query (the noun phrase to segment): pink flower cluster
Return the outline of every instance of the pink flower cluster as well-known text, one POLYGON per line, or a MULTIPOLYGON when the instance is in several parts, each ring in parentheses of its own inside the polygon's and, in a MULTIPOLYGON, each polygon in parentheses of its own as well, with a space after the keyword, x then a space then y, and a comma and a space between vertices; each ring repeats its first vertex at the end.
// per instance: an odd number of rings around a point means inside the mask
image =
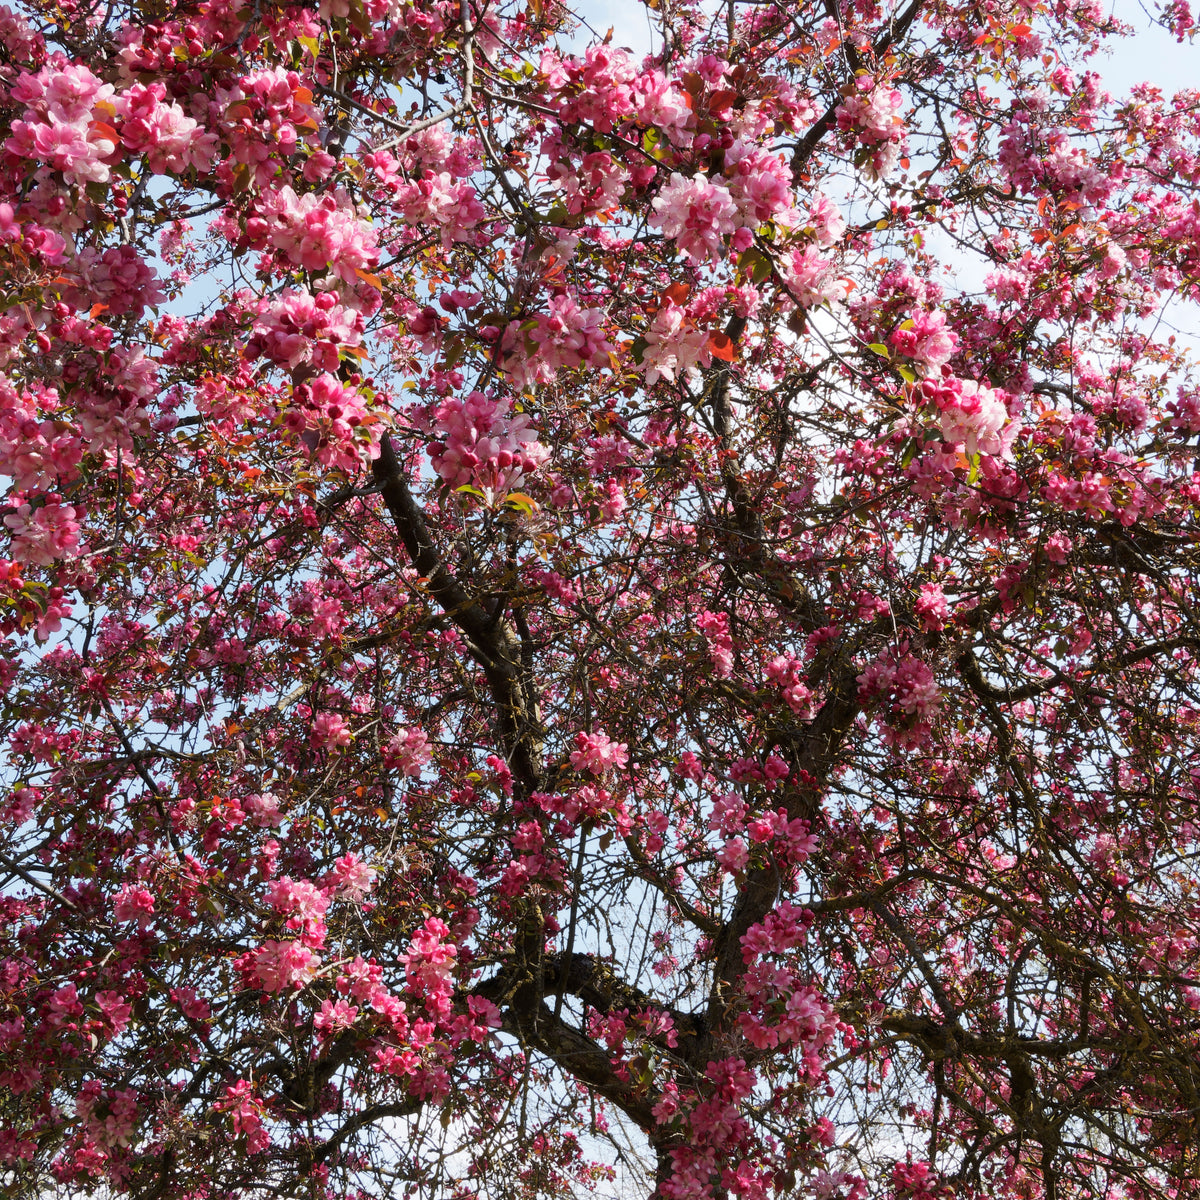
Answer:
POLYGON ((283 423, 321 464, 350 473, 357 473, 365 463, 377 457, 379 452, 378 436, 379 414, 368 408, 361 393, 355 387, 342 383, 333 373, 324 372, 306 383, 293 387, 292 403, 284 412, 283 423))
POLYGON ((58 393, 49 388, 18 391, 5 376, 0 375, 0 474, 9 475, 16 490, 50 489, 73 478, 82 455, 82 447, 78 436, 66 423, 51 416, 59 405, 58 393))
POLYGON ((327 932, 324 917, 330 902, 330 894, 306 880, 296 880, 285 876, 268 883, 267 901, 276 914, 286 917, 285 928, 299 933, 301 944, 316 950, 323 946, 327 932))
POLYGON ((946 367, 938 378, 925 380, 920 387, 920 397, 939 418, 943 440, 950 445, 961 445, 966 455, 986 454, 1006 458, 1019 427, 1010 420, 1005 394, 975 381, 957 379, 946 367))
POLYGON ((802 662, 793 655, 786 653, 775 657, 766 665, 766 677, 778 687, 785 702, 792 711, 804 719, 810 719, 813 712, 813 692, 801 680, 804 670, 802 662))
POLYGON ((147 306, 161 305, 166 297, 158 286, 158 278, 154 270, 133 245, 121 245, 102 252, 88 246, 80 251, 64 274, 72 283, 63 292, 64 301, 80 309, 101 303, 114 316, 130 314, 140 318, 147 306))
POLYGON ((343 717, 336 713, 322 712, 315 716, 309 739, 314 748, 334 752, 351 744, 353 736, 343 717))
POLYGON ((113 901, 113 911, 114 919, 119 922, 135 922, 140 930, 146 929, 152 922, 155 910, 154 896, 147 888, 127 885, 119 890, 113 901))
POLYGON ((216 1110, 230 1113, 235 1133, 246 1138, 248 1152, 252 1154, 260 1153, 269 1147, 271 1140, 264 1121, 265 1110, 262 1101, 255 1096, 250 1082, 241 1078, 237 1083, 226 1088, 222 1099, 215 1104, 216 1110))
POLYGON ((732 1057, 710 1062, 705 1073, 704 1099, 682 1096, 673 1080, 669 1082, 654 1112, 660 1124, 679 1122, 689 1126, 684 1145, 671 1149, 672 1173, 659 1187, 666 1200, 692 1200, 730 1193, 742 1197, 765 1197, 771 1193, 770 1174, 750 1160, 745 1153, 752 1141, 751 1127, 739 1106, 749 1098, 757 1082, 757 1074, 740 1058, 732 1057))
POLYGON ((614 742, 603 732, 590 733, 578 732, 574 738, 575 749, 570 753, 569 760, 572 767, 577 771, 587 771, 598 777, 603 775, 611 769, 618 770, 628 763, 628 744, 614 742))
POLYGON ((267 940, 258 949, 240 957, 235 964, 243 978, 244 986, 251 987, 256 986, 273 993, 303 987, 314 979, 321 964, 320 956, 300 941, 287 941, 267 940))
POLYGON ((65 183, 83 188, 89 182, 108 183, 111 167, 118 157, 118 134, 107 121, 115 114, 112 85, 104 83, 83 64, 71 64, 59 56, 36 75, 22 74, 10 90, 13 99, 27 105, 22 120, 14 121, 5 148, 10 154, 39 161, 61 174, 65 183))
POLYGON ((711 362, 708 330, 697 327, 689 318, 685 309, 668 300, 657 311, 644 338, 645 344, 640 369, 645 372, 645 383, 651 385, 662 379, 672 382, 700 367, 708 367, 711 362))
POLYGON ((900 114, 903 108, 903 96, 898 90, 878 81, 868 73, 855 77, 853 91, 837 109, 838 128, 844 131, 852 132, 869 153, 863 166, 868 178, 876 181, 886 177, 897 162, 905 133, 904 121, 900 114))
POLYGON ((802 308, 807 308, 846 300, 850 285, 846 279, 833 277, 834 262, 822 255, 814 244, 810 243, 801 248, 794 250, 786 261, 781 273, 786 287, 788 297, 802 308))
POLYGON ((357 346, 361 342, 364 324, 363 313, 341 305, 335 293, 327 291, 313 295, 307 291, 289 290, 273 301, 259 302, 259 315, 244 351, 246 358, 252 360, 264 355, 280 366, 291 368, 306 363, 323 372, 337 372, 340 346, 357 346))
POLYGON ((917 598, 913 606, 915 615, 919 617, 925 630, 929 632, 936 632, 943 629, 950 615, 948 604, 941 587, 936 583, 925 583, 920 586, 917 598))
POLYGON ((650 224, 661 229, 664 236, 674 240, 680 249, 694 261, 702 263, 721 256, 723 239, 739 228, 740 222, 739 208, 728 188, 698 172, 690 179, 675 171, 653 202, 654 213, 649 218, 650 224))
POLYGON ((90 1080, 82 1085, 76 1099, 76 1113, 90 1138, 99 1145, 110 1148, 127 1146, 137 1124, 137 1093, 131 1089, 118 1088, 106 1090, 99 1080, 90 1080))
POLYGON ((253 243, 266 242, 283 254, 290 263, 311 272, 328 271, 351 285, 378 263, 377 235, 374 229, 355 214, 352 200, 343 190, 318 195, 313 192, 298 196, 289 184, 263 193, 257 215, 247 220, 246 233, 253 243))
POLYGON ((493 503, 521 484, 526 477, 535 473, 549 458, 549 452, 540 445, 526 413, 509 416, 509 401, 492 398, 479 391, 473 391, 464 400, 450 399, 441 403, 434 411, 434 427, 441 440, 428 446, 435 472, 452 488, 475 487, 483 492, 488 503, 493 503))
POLYGON ((335 859, 334 867, 322 881, 322 890, 327 896, 331 895, 343 900, 358 902, 366 898, 374 887, 375 870, 351 851, 335 859))
POLYGON ((739 139, 725 154, 725 173, 731 195, 738 206, 742 224, 749 229, 754 229, 769 221, 790 228, 800 224, 800 215, 795 208, 790 167, 778 156, 739 139))
POLYGON ((157 81, 147 85, 136 84, 114 98, 113 106, 117 115, 122 118, 121 137, 124 148, 134 154, 144 155, 151 171, 156 174, 181 173, 191 168, 201 171, 207 170, 218 148, 217 135, 210 131, 201 131, 199 123, 184 113, 177 103, 167 101, 165 85, 157 81))
POLYGON ((408 728, 400 727, 383 745, 381 753, 384 766, 390 770, 396 770, 403 776, 415 778, 419 777, 424 766, 432 760, 432 752, 429 740, 424 731, 416 727, 408 728))
POLYGON ((79 514, 74 506, 64 504, 52 493, 46 502, 35 507, 31 502, 19 503, 14 510, 4 517, 4 524, 12 533, 11 556, 17 562, 49 565, 57 560, 71 557, 79 544, 79 514))
POLYGON ((941 693, 929 665, 902 650, 899 654, 886 653, 868 665, 865 671, 857 677, 860 699, 865 703, 882 702, 889 706, 887 737, 903 747, 913 748, 924 742, 931 733, 930 721, 940 706, 941 693))
MULTIPOLYGON (((255 184, 266 187, 277 175, 279 161, 295 154, 301 139, 301 129, 316 144, 317 119, 320 114, 296 72, 274 67, 243 76, 231 90, 218 92, 214 113, 224 139, 230 144, 233 160, 253 168, 255 184)), ((327 158, 326 173, 333 164, 332 157, 317 148, 305 163, 305 179, 315 183, 321 176, 313 167, 314 159, 318 165, 327 158)))
POLYGON ((452 977, 458 952, 453 942, 448 940, 451 936, 450 928, 439 918, 429 917, 413 935, 408 951, 400 956, 400 961, 405 965, 407 989, 422 998, 428 1011, 442 1017, 449 1015, 453 988, 452 977))
POLYGON ((746 828, 752 843, 772 845, 778 861, 795 865, 802 865, 816 847, 818 841, 809 831, 809 821, 799 818, 790 818, 785 809, 781 808, 773 812, 767 812, 750 820, 746 828))
MULTIPOLYGON (((537 323, 529 335, 536 348, 537 367, 531 376, 526 367, 526 375, 541 382, 551 382, 559 370, 570 369, 586 365, 603 366, 608 364, 613 347, 604 334, 604 311, 594 308, 581 308, 572 296, 565 294, 552 297, 547 314, 538 314, 537 323)), ((514 346, 520 346, 516 339, 505 339, 514 346)), ((511 372, 514 366, 506 363, 511 372)))
POLYGON ((734 647, 732 639, 729 633, 729 615, 725 613, 717 613, 706 611, 697 618, 696 623, 706 640, 716 676, 720 678, 728 678, 732 675, 734 647))
POLYGON ((567 162, 561 161, 553 163, 547 172, 548 179, 562 189, 567 209, 572 215, 608 210, 618 204, 631 173, 605 150, 585 154, 577 171, 567 162))
POLYGON ((602 132, 611 132, 624 121, 632 117, 661 129, 677 144, 684 142, 691 113, 686 97, 678 85, 653 68, 639 74, 628 52, 610 46, 594 45, 587 49, 583 58, 561 57, 553 50, 543 51, 540 65, 542 77, 550 93, 549 102, 556 109, 563 124, 585 123, 602 132))
POLYGON ((440 230, 442 244, 448 247, 455 243, 481 240, 480 225, 487 215, 472 183, 455 180, 449 172, 428 172, 414 183, 401 185, 397 195, 397 203, 401 208, 405 222, 414 227, 434 227, 440 230))
POLYGON ((957 334, 947 328, 945 314, 940 309, 930 313, 920 312, 904 322, 902 326, 891 335, 890 341, 895 349, 911 361, 917 374, 923 376, 941 368, 953 355, 959 340, 957 334))
POLYGON ((812 912, 782 900, 762 921, 753 925, 741 939, 744 962, 748 965, 761 955, 782 953, 806 943, 808 928, 814 918, 812 912))

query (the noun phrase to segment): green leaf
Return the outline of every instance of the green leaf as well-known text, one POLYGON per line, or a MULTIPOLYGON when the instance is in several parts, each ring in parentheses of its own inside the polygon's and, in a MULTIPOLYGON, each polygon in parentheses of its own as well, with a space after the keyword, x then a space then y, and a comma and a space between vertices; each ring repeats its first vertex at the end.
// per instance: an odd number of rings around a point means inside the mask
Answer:
POLYGON ((532 517, 538 508, 536 501, 532 497, 520 492, 512 492, 507 495, 506 499, 506 503, 511 505, 523 512, 528 516, 532 517))
POLYGON ((916 384, 916 376, 914 372, 905 366, 899 365, 896 368, 898 372, 907 383, 912 384, 916 384))
POLYGON ((890 353, 888 348, 885 344, 879 343, 872 343, 867 346, 869 350, 882 357, 890 360, 890 353))

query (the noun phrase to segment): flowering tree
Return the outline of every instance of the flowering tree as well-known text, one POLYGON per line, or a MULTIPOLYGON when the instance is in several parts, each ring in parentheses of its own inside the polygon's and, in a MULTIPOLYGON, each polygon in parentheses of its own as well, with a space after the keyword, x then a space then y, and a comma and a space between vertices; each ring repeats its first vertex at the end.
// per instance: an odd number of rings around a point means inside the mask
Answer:
MULTIPOLYGON (((0 801, 0 1174, 9 1195, 501 1197, 612 1190, 667 1197, 1175 1197, 1195 1194, 1200 1162, 1200 378, 1161 318, 1169 299, 1200 300, 1200 92, 1112 99, 1088 64, 1120 27, 1095 0, 646 0, 651 53, 634 55, 553 0, 36 1, 0 10, 0 468, 7 478, 0 563, 5 790, 0 801)), ((1160 13, 1180 39, 1194 26, 1185 0, 1160 13)))

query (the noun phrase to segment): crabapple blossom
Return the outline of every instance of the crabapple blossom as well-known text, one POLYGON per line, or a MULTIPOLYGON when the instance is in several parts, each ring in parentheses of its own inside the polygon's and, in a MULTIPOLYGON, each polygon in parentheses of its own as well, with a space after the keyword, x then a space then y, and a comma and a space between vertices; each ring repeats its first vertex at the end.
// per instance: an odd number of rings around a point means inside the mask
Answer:
POLYGON ((675 241, 681 250, 696 262, 703 262, 718 256, 725 236, 732 233, 738 227, 738 208, 727 187, 698 172, 690 180, 676 171, 654 200, 650 223, 661 229, 664 236, 675 241))
MULTIPOLYGON (((516 1193, 538 1200, 630 1190, 668 1200, 1088 1199, 1194 1195, 1200 879, 1199 366, 1185 324, 1200 295, 1200 92, 1164 82, 1107 88, 1099 70, 1130 32, 1097 4, 649 3, 635 52, 569 1, 347 0, 87 5, 12 0, 0 9, 0 734, 7 765, 0 797, 0 1177, 18 1195, 358 1197, 407 1190, 417 1200, 516 1193)), ((1167 2, 1151 18, 1178 39, 1195 31, 1194 5, 1167 2)))

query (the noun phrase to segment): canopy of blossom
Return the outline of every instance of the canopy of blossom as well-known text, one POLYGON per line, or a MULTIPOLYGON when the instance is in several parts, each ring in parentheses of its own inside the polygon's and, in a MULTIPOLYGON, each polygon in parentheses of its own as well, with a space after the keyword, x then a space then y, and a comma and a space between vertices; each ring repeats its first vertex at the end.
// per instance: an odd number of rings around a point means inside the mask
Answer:
MULTIPOLYGON (((1163 316, 1169 300, 1200 300, 1200 91, 1111 98, 1096 70, 1124 30, 1095 0, 647 0, 638 29, 599 33, 557 0, 39 0, 0 10, 0 683, 5 772, 0 810, 0 1180, 18 1196, 487 1198, 605 1192, 683 1200, 1183 1197, 1200 1171, 1200 378, 1163 316)), ((1180 40, 1195 30, 1186 0, 1158 14, 1180 40)))

